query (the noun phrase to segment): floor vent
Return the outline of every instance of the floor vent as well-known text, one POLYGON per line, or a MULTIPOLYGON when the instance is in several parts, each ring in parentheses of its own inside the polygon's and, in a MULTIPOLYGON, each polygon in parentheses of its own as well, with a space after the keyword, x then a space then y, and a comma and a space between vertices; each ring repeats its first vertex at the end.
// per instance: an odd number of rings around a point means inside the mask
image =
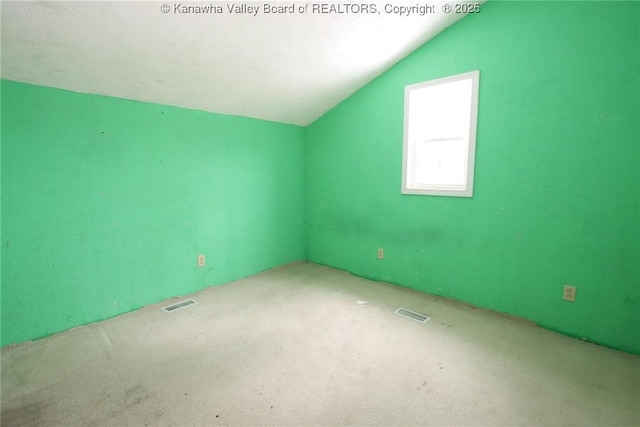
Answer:
POLYGON ((431 317, 403 308, 398 308, 395 312, 395 313, 400 315, 411 319, 421 323, 426 323, 430 318, 431 317))
POLYGON ((188 307, 194 304, 196 304, 196 301, 192 299, 184 301, 166 307, 162 307, 165 312, 171 312, 184 308, 188 307))

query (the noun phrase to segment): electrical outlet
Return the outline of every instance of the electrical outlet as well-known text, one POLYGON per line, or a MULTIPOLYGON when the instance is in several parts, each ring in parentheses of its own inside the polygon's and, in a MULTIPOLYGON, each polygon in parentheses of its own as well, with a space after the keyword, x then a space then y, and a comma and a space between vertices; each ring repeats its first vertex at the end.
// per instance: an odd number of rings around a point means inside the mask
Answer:
POLYGON ((377 253, 377 258, 380 259, 384 259, 384 249, 382 248, 378 248, 377 253))
POLYGON ((206 264, 205 259, 205 255, 198 255, 197 259, 197 263, 198 267, 204 267, 206 264))
POLYGON ((566 285, 564 287, 563 299, 567 301, 574 302, 575 302, 576 296, 576 286, 566 285))

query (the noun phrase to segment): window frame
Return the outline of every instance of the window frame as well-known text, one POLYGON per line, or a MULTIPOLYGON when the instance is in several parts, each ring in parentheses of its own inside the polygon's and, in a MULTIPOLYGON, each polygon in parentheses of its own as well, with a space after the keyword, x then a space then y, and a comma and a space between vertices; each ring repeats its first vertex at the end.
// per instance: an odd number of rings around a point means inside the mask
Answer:
POLYGON ((409 195, 428 195, 462 197, 473 197, 475 162, 478 106, 479 70, 472 71, 427 81, 405 86, 404 113, 403 156, 401 193, 409 195), (408 172, 409 153, 415 150, 415 143, 411 146, 408 138, 410 121, 409 119, 410 95, 412 91, 468 79, 471 79, 471 105, 469 117, 469 128, 467 152, 466 177, 466 182, 463 189, 455 189, 452 185, 442 184, 436 184, 419 186, 409 181, 408 172))

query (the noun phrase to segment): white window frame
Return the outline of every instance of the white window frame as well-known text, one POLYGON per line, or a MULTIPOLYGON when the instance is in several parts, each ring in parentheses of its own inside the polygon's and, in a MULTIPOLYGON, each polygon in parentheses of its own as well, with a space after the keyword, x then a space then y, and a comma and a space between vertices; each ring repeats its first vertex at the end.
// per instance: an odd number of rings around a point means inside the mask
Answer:
MULTIPOLYGON (((404 127, 402 182, 401 193, 411 195, 432 195, 462 197, 473 197, 477 119, 479 75, 479 70, 469 72, 411 85, 405 87, 404 127), (416 157, 412 154, 416 149, 416 138, 411 142, 409 138, 410 128, 410 97, 413 92, 421 89, 434 87, 464 80, 471 80, 471 106, 469 114, 468 141, 466 152, 466 181, 464 185, 457 184, 429 183, 415 183, 416 157)), ((442 137, 439 141, 444 141, 451 138, 442 137)))

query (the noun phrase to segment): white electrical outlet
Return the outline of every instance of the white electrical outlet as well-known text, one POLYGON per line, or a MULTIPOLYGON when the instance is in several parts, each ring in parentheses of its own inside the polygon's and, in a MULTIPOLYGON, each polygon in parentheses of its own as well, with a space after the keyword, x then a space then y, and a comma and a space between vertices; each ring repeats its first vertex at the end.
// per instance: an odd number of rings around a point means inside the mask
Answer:
POLYGON ((566 285, 564 287, 563 299, 567 301, 574 302, 575 302, 576 296, 576 286, 566 285))
POLYGON ((377 258, 380 259, 384 259, 384 249, 382 248, 378 248, 377 253, 377 258))
POLYGON ((205 255, 198 255, 197 259, 197 263, 198 267, 204 267, 206 264, 205 259, 205 255))

